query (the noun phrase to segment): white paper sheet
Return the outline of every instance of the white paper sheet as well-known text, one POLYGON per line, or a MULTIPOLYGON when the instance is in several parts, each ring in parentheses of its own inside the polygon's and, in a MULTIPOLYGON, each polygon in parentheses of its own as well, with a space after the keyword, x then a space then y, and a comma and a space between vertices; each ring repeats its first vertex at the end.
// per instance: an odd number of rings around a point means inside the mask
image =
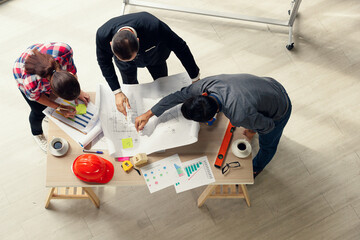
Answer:
POLYGON ((179 193, 188 190, 215 182, 215 179, 213 174, 208 160, 206 156, 185 162, 180 165, 176 166, 177 174, 178 178, 174 185, 177 193, 179 193))
POLYGON ((147 165, 141 168, 140 169, 150 192, 151 193, 158 191, 170 186, 174 185, 174 182, 178 179, 176 170, 175 166, 181 165, 180 157, 176 154, 171 156, 147 165))
MULTIPOLYGON (((81 115, 80 114, 76 114, 75 116, 71 118, 67 118, 60 112, 52 108, 49 109, 48 112, 51 113, 51 116, 76 129, 85 134, 87 134, 96 124, 99 118, 98 109, 93 103, 89 102, 87 105, 86 109, 86 113, 81 115)), ((69 101, 59 98, 58 98, 54 101, 56 102, 63 105, 71 106, 75 107, 75 101, 69 101)), ((83 102, 79 100, 79 104, 83 104, 83 102)))
POLYGON ((44 110, 43 113, 66 133, 78 143, 83 147, 87 145, 94 139, 102 132, 101 125, 100 121, 98 117, 98 109, 94 104, 90 103, 89 102, 88 107, 90 106, 90 109, 94 110, 94 111, 96 115, 93 119, 91 125, 87 126, 86 130, 87 134, 82 133, 74 128, 69 126, 55 118, 52 115, 55 110, 55 109, 49 107, 44 110))
POLYGON ((108 148, 107 144, 106 139, 104 136, 103 132, 101 130, 101 133, 95 138, 91 141, 91 146, 90 150, 107 150, 108 148))
POLYGON ((149 154, 157 151, 185 145, 193 143, 197 141, 199 129, 199 124, 193 121, 189 121, 182 116, 179 105, 172 108, 167 111, 158 118, 153 116, 143 130, 138 134, 135 128, 135 118, 148 110, 163 97, 180 89, 191 84, 191 80, 186 73, 184 73, 162 78, 151 83, 132 85, 123 85, 122 89, 128 98, 132 109, 127 109, 128 117, 126 118, 122 113, 118 112, 116 108, 114 95, 108 86, 102 85, 99 86, 100 99, 95 102, 99 102, 100 116, 101 123, 104 134, 107 139, 109 153, 114 157, 132 156, 141 152, 149 154))

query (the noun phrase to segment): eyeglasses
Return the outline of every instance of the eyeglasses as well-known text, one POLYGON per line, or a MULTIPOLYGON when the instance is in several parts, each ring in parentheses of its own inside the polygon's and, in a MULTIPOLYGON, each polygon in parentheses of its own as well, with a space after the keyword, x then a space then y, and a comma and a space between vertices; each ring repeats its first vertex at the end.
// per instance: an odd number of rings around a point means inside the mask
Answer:
POLYGON ((222 174, 224 174, 224 175, 228 173, 231 167, 232 168, 237 168, 241 167, 241 166, 240 162, 236 161, 236 162, 225 163, 227 164, 222 168, 222 174))

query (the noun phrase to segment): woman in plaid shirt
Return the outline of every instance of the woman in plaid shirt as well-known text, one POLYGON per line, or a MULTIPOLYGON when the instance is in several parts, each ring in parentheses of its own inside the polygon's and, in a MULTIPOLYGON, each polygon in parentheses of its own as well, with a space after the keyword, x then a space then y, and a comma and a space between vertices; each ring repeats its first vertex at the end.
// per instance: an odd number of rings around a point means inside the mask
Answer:
POLYGON ((35 44, 27 48, 15 62, 13 69, 13 73, 19 89, 24 98, 30 106, 31 110, 29 117, 30 124, 32 133, 36 142, 38 143, 42 150, 47 151, 47 141, 43 133, 42 126, 42 121, 45 116, 42 112, 46 107, 54 108, 62 112, 65 117, 73 117, 77 111, 74 107, 61 105, 55 102, 56 97, 60 97, 67 100, 75 100, 79 99, 83 101, 87 104, 89 100, 89 95, 81 90, 76 75, 76 68, 73 61, 73 52, 70 46, 64 43, 46 43, 42 44, 35 44))

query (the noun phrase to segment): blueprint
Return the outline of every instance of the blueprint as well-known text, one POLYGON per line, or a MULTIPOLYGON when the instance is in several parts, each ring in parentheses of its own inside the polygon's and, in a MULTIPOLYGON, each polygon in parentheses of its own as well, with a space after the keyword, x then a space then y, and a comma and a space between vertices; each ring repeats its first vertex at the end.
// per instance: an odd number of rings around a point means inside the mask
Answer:
POLYGON ((191 84, 191 80, 186 73, 184 73, 162 78, 150 83, 133 85, 122 85, 122 90, 128 98, 132 109, 127 109, 127 118, 122 113, 118 112, 116 108, 114 95, 111 90, 107 85, 99 85, 96 103, 99 104, 101 125, 107 141, 109 153, 114 157, 132 156, 138 153, 145 153, 149 154, 158 151, 190 144, 197 141, 199 129, 199 124, 193 121, 189 121, 182 116, 180 109, 181 105, 176 106, 168 110, 158 118, 154 116, 150 119, 143 131, 137 132, 135 128, 135 118, 149 110, 154 105, 162 98, 182 88, 191 84))

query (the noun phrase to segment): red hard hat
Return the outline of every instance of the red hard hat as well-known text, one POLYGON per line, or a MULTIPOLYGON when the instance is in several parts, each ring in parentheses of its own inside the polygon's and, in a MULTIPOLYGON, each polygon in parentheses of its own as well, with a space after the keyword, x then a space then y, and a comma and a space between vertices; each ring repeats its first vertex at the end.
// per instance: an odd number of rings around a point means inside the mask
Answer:
POLYGON ((112 178, 114 174, 114 168, 111 162, 105 159, 93 154, 84 154, 77 157, 73 163, 73 167, 72 168, 75 175, 81 180, 87 182, 104 183, 108 183, 112 178))

